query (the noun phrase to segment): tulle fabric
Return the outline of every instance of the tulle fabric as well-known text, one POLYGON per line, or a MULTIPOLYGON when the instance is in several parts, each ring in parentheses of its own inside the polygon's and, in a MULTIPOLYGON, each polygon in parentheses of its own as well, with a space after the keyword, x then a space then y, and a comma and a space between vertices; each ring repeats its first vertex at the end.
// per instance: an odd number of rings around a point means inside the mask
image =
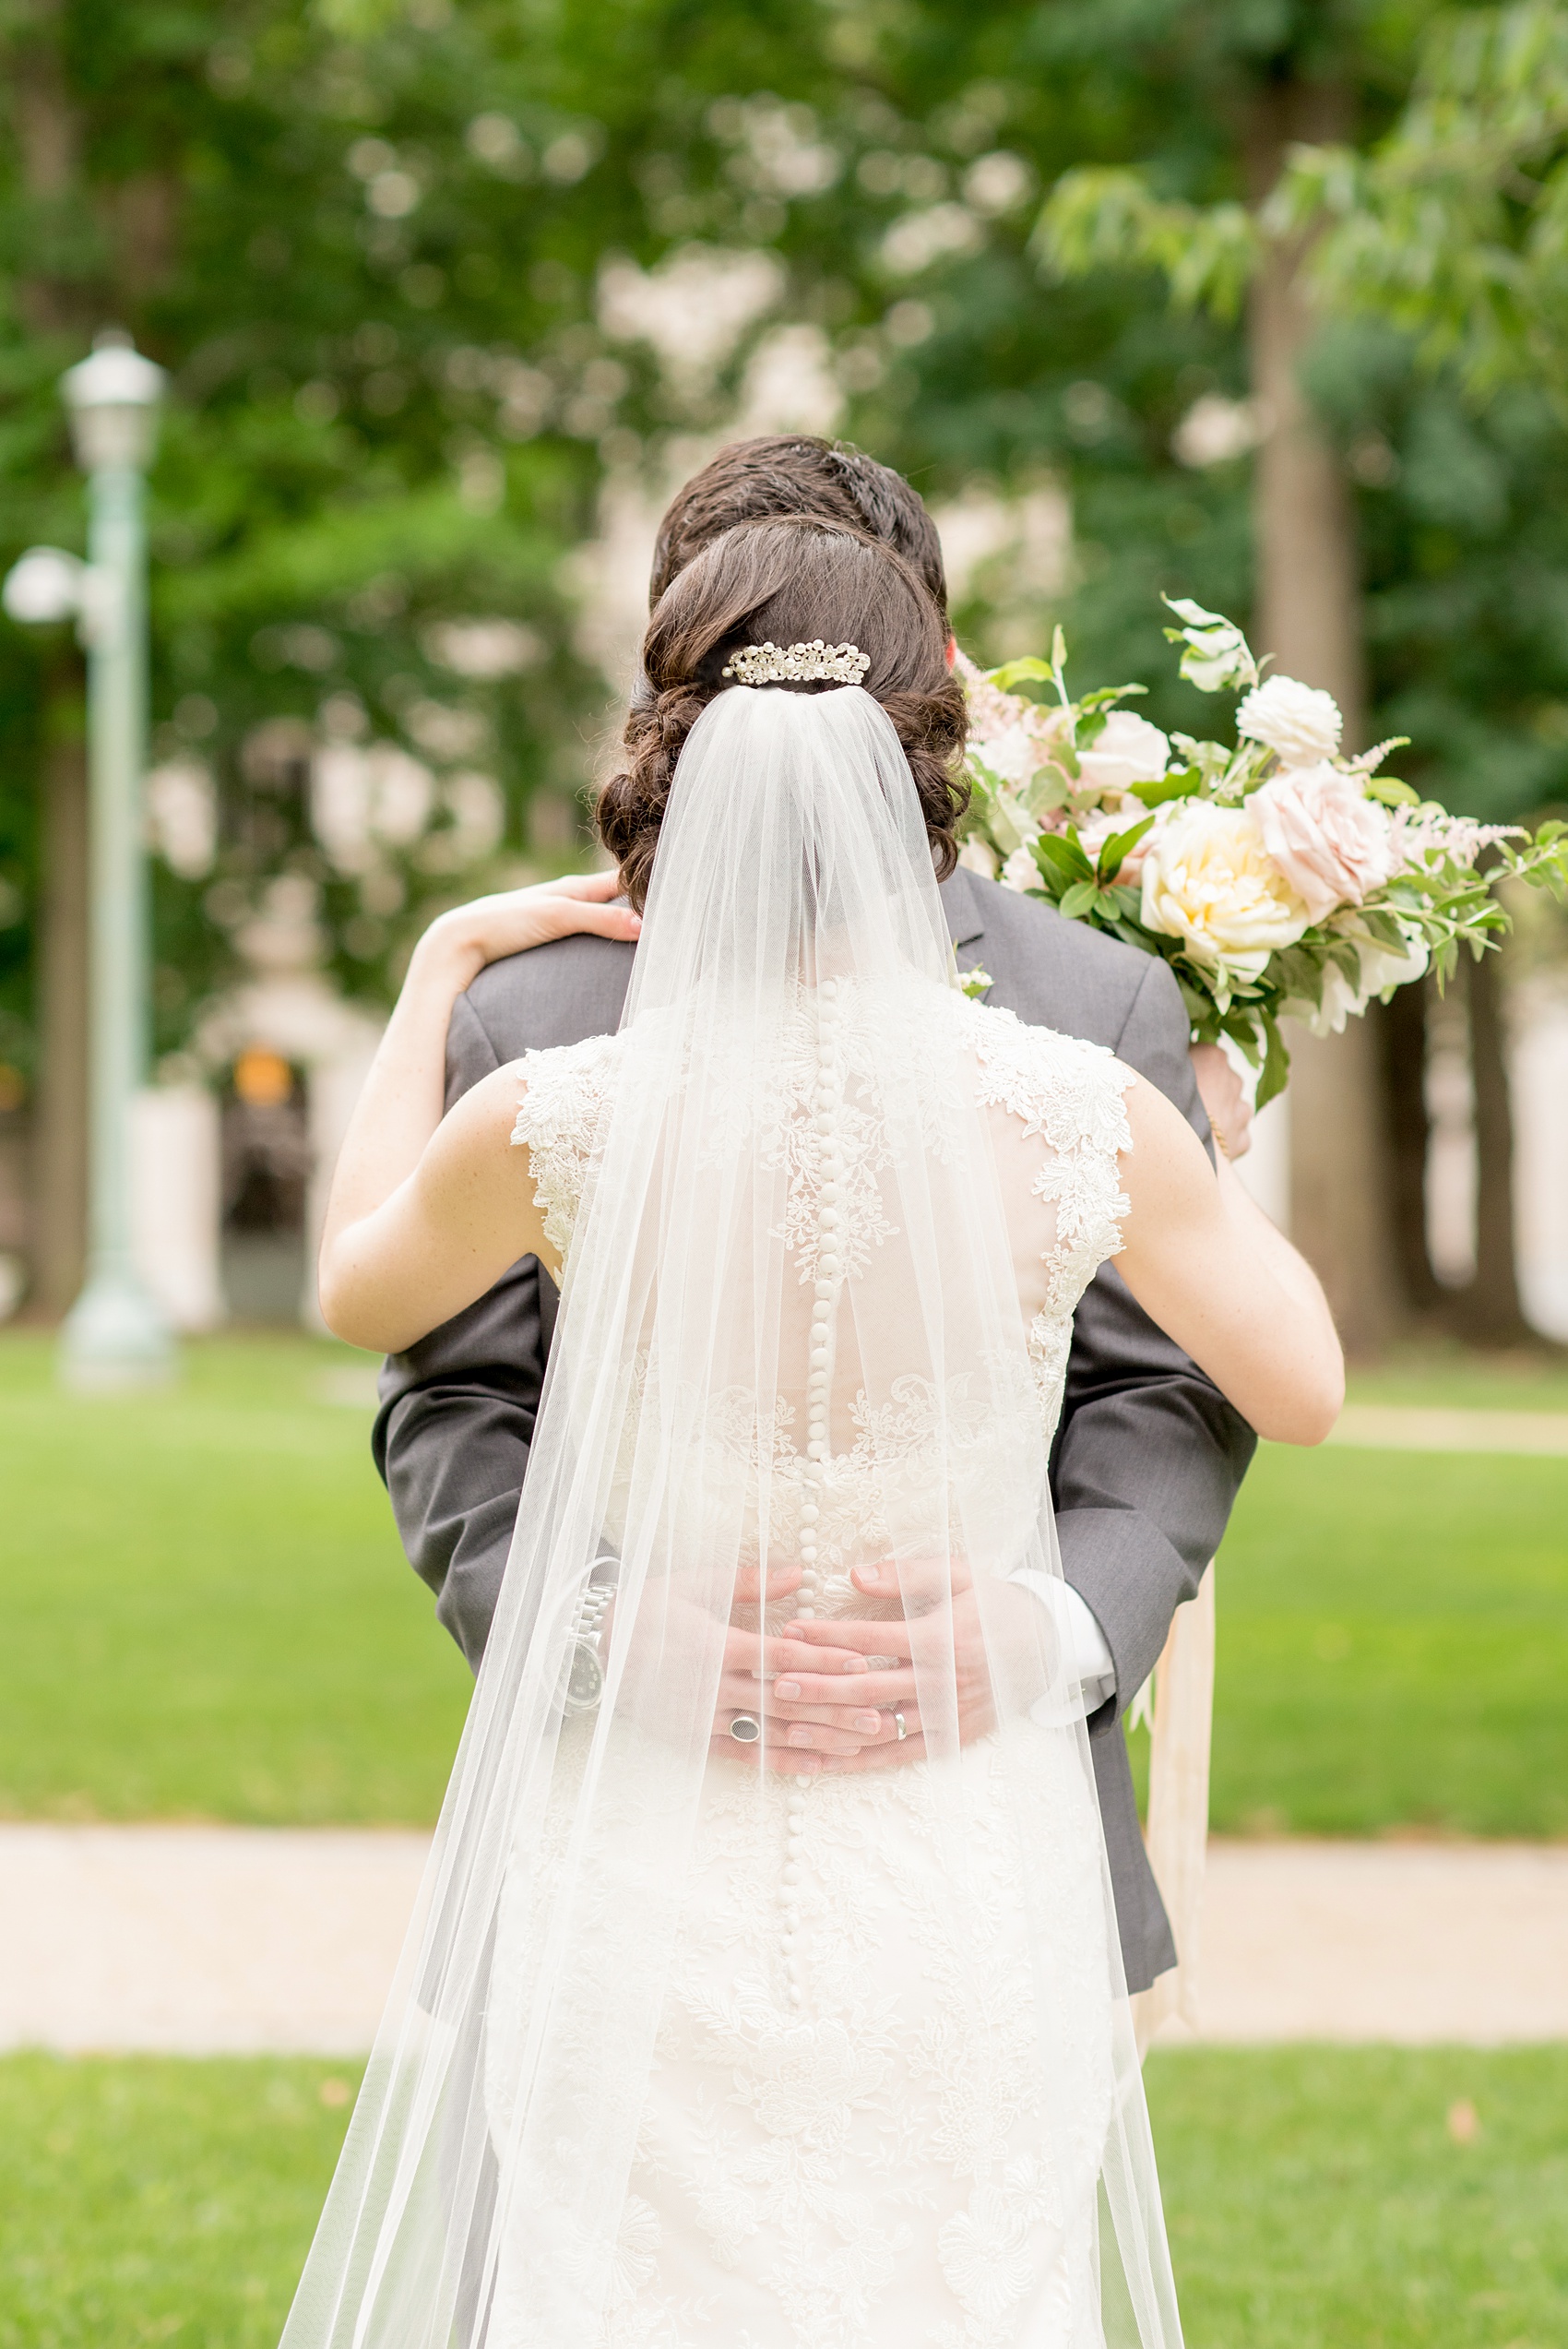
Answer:
MULTIPOLYGON (((1008 1578, 1059 1571, 1047 1480, 1047 1421, 1025 1335, 991 1128, 976 1105, 976 1062, 911 779, 886 714, 859 687, 815 695, 739 686, 719 696, 693 730, 678 769, 620 1036, 607 1055, 526 1490, 498 1609, 403 1959, 286 2332, 283 2349, 591 2349, 627 2290, 624 2225, 710 1771, 745 1766, 710 1751, 724 1634, 732 1622, 761 1642, 765 1610, 736 1604, 742 1568, 802 1562, 806 1583, 772 1619, 821 1604, 828 1537, 896 1564, 906 1610, 926 1619, 917 1699, 941 1869, 932 1878, 961 1998, 985 2006, 990 1930, 968 1890, 972 1853, 947 1606, 972 1587, 996 1700, 990 1747, 1022 1854, 1047 1846, 1066 1771, 1094 1808, 1082 1701, 1057 1652, 1051 1611, 1008 1578), (606 1554, 620 1561, 599 1710, 563 1711, 574 1619, 585 1584, 606 1554)), ((1037 2247, 998 2281, 992 2339, 1059 2348, 1175 2349, 1181 2337, 1098 1812, 1075 1925, 1027 1863, 1016 1887, 1033 1983, 1029 2092, 1043 2175, 1082 2181, 1088 2128, 1091 2274, 1064 2316, 1061 2267, 1037 2247), (1067 2025, 1085 1965, 1104 1978, 1089 2065, 1067 2025)), ((778 1783, 754 1768, 739 1796, 765 1883, 778 1848, 778 1783)), ((786 1963, 774 1986, 785 2027, 811 2021, 786 1963)))

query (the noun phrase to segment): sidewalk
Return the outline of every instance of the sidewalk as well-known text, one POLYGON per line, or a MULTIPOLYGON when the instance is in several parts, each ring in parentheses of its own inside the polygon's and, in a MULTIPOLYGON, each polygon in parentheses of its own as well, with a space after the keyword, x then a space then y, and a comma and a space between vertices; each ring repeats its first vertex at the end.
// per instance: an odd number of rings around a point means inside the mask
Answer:
MULTIPOLYGON (((420 1833, 205 1828, 0 1826, 0 2046, 184 2053, 362 2053, 369 2046, 415 1897, 427 1842, 420 1833)), ((1568 1845, 1218 1842, 1212 1845, 1199 1990, 1206 2041, 1256 2044, 1296 2039, 1492 2045, 1568 2038, 1568 1845)))

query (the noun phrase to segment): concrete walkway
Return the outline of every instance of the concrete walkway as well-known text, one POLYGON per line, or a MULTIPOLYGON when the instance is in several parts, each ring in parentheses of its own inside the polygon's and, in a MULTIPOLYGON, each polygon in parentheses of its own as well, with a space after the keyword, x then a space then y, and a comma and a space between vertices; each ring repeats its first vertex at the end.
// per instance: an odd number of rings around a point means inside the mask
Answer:
MULTIPOLYGON (((412 1907, 426 1845, 421 1834, 330 1830, 0 1825, 0 2047, 211 2053, 293 2052, 351 2056, 368 2048, 412 1907)), ((1568 2038, 1568 1846, 1218 1842, 1212 1846, 1199 1993, 1206 2041, 1248 2044, 1307 2038, 1490 2045, 1568 2038)))

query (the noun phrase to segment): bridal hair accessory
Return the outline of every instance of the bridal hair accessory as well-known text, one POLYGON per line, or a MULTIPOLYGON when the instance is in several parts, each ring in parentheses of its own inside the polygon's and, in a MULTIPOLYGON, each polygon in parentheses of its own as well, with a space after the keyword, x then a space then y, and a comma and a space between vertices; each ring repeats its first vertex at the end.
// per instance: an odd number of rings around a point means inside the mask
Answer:
POLYGON ((720 673, 725 680, 732 677, 751 686, 783 682, 827 681, 859 686, 871 665, 870 657, 849 643, 828 647, 821 638, 783 648, 769 642, 744 647, 720 673))

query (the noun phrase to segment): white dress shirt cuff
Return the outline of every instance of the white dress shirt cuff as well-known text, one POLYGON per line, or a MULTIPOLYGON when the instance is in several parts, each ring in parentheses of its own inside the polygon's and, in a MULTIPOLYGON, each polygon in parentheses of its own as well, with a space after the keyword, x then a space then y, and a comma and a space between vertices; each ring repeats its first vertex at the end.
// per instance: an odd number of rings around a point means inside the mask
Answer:
POLYGON ((1087 1602, 1074 1587, 1060 1577, 1021 1566, 1007 1579, 1033 1593, 1051 1612, 1061 1641, 1067 1676, 1081 1682, 1087 1710, 1093 1712, 1116 1693, 1115 1665, 1102 1628, 1087 1602))

